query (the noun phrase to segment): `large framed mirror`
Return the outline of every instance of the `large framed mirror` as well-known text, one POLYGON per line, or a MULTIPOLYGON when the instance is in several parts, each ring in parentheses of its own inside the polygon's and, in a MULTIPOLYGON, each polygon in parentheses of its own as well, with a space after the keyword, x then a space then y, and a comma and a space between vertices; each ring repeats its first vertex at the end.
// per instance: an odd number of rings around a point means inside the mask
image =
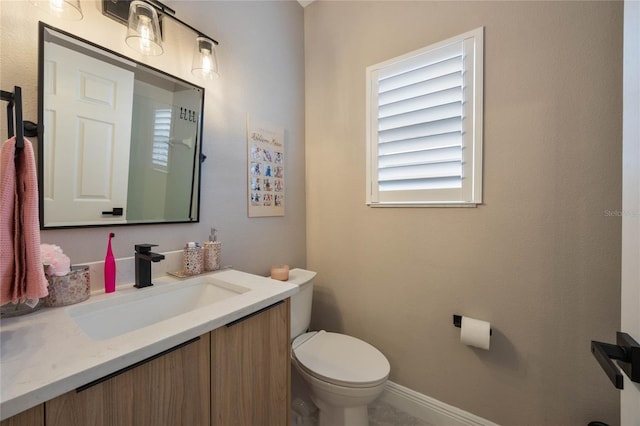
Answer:
POLYGON ((198 222, 201 154, 202 124, 204 88, 152 68, 41 22, 39 26, 39 119, 38 170, 40 194, 40 221, 42 229, 117 225, 198 222))

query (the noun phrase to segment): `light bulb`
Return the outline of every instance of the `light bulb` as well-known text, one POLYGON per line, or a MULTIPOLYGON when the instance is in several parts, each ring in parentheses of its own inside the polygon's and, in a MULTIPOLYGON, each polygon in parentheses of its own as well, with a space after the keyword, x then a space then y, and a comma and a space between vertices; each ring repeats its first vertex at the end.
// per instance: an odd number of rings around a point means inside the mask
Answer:
POLYGON ((151 45, 152 35, 153 31, 151 27, 151 21, 149 17, 145 16, 140 16, 139 18, 137 30, 140 35, 139 40, 140 51, 144 54, 150 54, 151 50, 151 45))
POLYGON ((202 69, 204 73, 210 73, 212 70, 212 60, 211 53, 210 51, 206 49, 202 49, 201 51, 202 57, 202 69))
POLYGON ((50 9, 56 14, 60 14, 63 12, 64 8, 64 1, 62 0, 51 0, 49 1, 50 9))

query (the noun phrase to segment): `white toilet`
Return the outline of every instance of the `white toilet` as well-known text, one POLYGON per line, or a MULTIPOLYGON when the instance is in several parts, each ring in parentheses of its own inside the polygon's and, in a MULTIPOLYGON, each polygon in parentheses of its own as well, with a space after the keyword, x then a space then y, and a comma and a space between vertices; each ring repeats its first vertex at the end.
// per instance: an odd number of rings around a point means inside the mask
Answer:
POLYGON ((367 343, 354 337, 325 331, 306 332, 309 326, 312 304, 314 272, 301 269, 294 269, 290 271, 288 283, 300 286, 300 291, 291 298, 291 317, 292 363, 308 386, 313 401, 319 410, 319 426, 368 426, 367 406, 382 393, 390 371, 390 365, 387 359, 378 349, 367 343))

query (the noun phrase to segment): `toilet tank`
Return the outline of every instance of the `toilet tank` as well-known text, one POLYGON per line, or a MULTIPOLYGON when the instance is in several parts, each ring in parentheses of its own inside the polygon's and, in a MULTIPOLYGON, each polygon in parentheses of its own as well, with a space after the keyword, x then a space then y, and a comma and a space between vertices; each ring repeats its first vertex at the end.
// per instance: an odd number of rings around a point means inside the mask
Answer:
POLYGON ((305 332, 309 328, 312 305, 313 289, 313 282, 316 272, 297 268, 290 271, 287 283, 299 286, 299 291, 291 297, 291 340, 305 332))

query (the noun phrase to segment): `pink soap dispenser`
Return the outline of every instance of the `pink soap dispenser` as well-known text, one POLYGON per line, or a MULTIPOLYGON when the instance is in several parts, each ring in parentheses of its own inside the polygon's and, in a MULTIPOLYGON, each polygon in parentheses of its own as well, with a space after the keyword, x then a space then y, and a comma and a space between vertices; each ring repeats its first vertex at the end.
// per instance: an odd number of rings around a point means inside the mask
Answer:
POLYGON ((116 268, 115 259, 112 251, 111 240, 115 235, 114 233, 110 233, 108 243, 106 255, 104 263, 104 279, 105 293, 110 293, 115 291, 116 275, 116 268))

